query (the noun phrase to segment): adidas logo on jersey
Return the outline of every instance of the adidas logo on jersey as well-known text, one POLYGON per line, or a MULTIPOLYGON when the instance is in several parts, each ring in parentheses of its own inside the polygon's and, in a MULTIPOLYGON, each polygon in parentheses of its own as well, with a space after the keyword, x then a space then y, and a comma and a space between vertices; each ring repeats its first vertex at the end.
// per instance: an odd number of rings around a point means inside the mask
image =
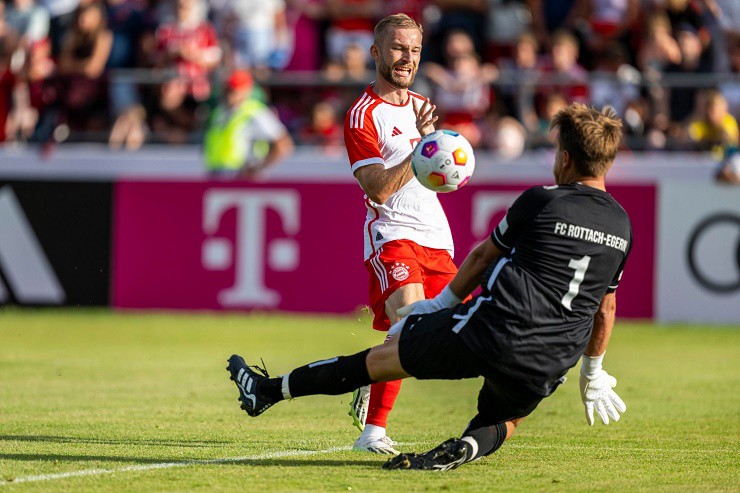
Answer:
POLYGON ((392 132, 392 137, 394 137, 402 134, 402 131, 398 129, 398 128, 394 126, 392 132))
POLYGON ((384 238, 380 232, 377 232, 375 239, 377 241, 383 240, 384 238))

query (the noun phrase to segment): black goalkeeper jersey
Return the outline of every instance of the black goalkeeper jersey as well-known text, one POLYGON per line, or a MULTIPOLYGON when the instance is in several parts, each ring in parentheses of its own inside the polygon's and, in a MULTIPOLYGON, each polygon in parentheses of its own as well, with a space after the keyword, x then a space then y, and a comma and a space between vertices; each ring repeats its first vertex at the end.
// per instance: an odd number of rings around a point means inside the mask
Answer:
POLYGON ((458 309, 453 317, 461 321, 454 327, 469 347, 490 364, 493 372, 520 381, 539 394, 548 395, 554 391, 560 379, 580 358, 590 338, 594 316, 605 294, 616 289, 632 244, 630 220, 624 209, 606 192, 579 184, 531 188, 520 195, 491 235, 491 240, 505 254, 489 270, 482 283, 484 293, 458 309))

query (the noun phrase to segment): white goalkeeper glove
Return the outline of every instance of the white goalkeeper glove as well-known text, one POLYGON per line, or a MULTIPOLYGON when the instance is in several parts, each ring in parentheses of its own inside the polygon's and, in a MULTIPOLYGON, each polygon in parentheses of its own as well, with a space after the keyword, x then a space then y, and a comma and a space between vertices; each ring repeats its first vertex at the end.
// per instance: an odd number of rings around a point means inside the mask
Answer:
POLYGON ((436 297, 429 299, 421 300, 400 308, 396 312, 399 317, 406 317, 410 315, 418 315, 432 313, 443 309, 450 308, 460 303, 462 300, 454 294, 448 284, 436 297))
POLYGON ((602 361, 604 356, 590 357, 583 354, 580 378, 580 388, 582 400, 584 404, 587 422, 593 427, 594 421, 594 409, 604 424, 609 424, 610 418, 614 421, 618 421, 621 413, 626 412, 626 405, 613 389, 617 384, 617 380, 602 369, 602 361))

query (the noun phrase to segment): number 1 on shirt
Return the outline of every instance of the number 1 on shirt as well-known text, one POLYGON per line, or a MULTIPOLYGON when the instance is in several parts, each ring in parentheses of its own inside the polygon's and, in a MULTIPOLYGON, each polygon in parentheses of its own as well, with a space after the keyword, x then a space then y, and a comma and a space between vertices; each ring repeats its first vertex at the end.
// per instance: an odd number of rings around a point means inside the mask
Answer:
POLYGON ((569 268, 574 269, 575 271, 574 275, 569 285, 569 290, 562 298, 561 302, 564 307, 570 311, 572 311, 571 302, 578 294, 580 285, 584 278, 590 262, 591 257, 587 255, 577 260, 575 259, 570 259, 569 268))

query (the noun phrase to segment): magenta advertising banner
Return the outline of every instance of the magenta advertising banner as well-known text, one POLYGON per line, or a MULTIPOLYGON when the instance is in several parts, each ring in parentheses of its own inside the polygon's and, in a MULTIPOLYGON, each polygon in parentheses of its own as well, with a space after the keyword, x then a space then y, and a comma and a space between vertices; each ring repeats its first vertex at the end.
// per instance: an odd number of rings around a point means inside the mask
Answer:
MULTIPOLYGON (((368 276, 363 265, 363 228, 365 213, 362 190, 355 183, 274 183, 121 181, 115 185, 112 285, 112 304, 122 308, 196 309, 233 310, 258 309, 309 312, 348 313, 368 304, 368 276)), ((613 186, 610 191, 632 217, 635 243, 618 295, 618 313, 625 317, 651 318, 653 314, 655 203, 655 189, 651 186, 613 186)), ((530 185, 517 186, 473 185, 441 197, 455 238, 457 264, 461 261, 475 242, 487 236, 519 193, 530 185)))

